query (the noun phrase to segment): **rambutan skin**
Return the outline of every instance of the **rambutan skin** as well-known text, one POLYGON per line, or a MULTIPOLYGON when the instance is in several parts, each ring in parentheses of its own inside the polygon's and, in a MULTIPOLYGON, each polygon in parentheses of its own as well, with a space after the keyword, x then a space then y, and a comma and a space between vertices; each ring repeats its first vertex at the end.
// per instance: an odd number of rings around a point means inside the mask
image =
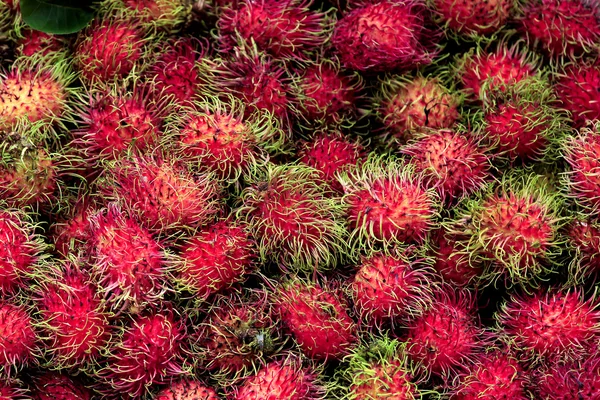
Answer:
POLYGON ((38 337, 33 324, 33 320, 28 311, 25 307, 3 300, 0 303, 0 377, 10 377, 16 371, 27 365, 34 363, 39 344, 38 343, 38 337))
POLYGON ((449 28, 454 31, 470 35, 483 35, 492 33, 500 29, 508 20, 512 10, 513 0, 493 0, 489 1, 473 0, 432 0, 431 2, 438 17, 449 28))
POLYGON ((576 279, 600 273, 600 221, 596 218, 575 218, 565 227, 565 233, 570 247, 574 254, 571 266, 571 272, 576 279))
POLYGON ((562 103, 561 106, 570 113, 574 128, 580 128, 585 126, 588 121, 592 121, 600 119, 600 95, 597 90, 600 85, 600 64, 579 62, 579 63, 568 64, 560 74, 556 76, 555 90, 559 99, 562 103))
POLYGON ((47 372, 42 375, 35 378, 33 392, 33 400, 69 400, 73 399, 84 400, 91 400, 93 397, 93 392, 78 381, 64 374, 53 372, 47 372))
POLYGON ((385 0, 364 5, 353 10, 342 17, 336 24, 332 38, 332 42, 344 67, 360 71, 394 71, 403 70, 430 63, 435 53, 433 45, 437 35, 425 26, 427 17, 425 7, 421 1, 413 0, 404 0, 396 2, 385 0))
POLYGON ((535 374, 537 384, 535 394, 540 398, 546 400, 561 400, 580 399, 591 400, 600 397, 600 361, 595 353, 575 360, 550 364, 548 368, 535 374))
POLYGON ((155 400, 219 400, 219 398, 214 390, 211 388, 198 381, 187 379, 183 379, 172 383, 169 386, 162 389, 157 393, 155 400))

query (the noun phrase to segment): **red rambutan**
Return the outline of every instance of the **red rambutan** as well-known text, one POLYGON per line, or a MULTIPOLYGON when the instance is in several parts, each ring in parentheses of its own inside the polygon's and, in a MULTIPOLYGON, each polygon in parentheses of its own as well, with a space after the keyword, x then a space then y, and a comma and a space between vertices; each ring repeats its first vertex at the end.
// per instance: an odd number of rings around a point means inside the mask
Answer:
POLYGON ((160 390, 156 395, 155 400, 219 400, 219 398, 214 390, 199 381, 188 379, 183 379, 178 381, 170 383, 170 385, 160 390))
POLYGON ((570 400, 574 399, 591 400, 600 398, 600 361, 596 354, 590 357, 564 363, 551 364, 551 367, 536 375, 536 394, 540 399, 549 400, 570 400))
POLYGON ((468 238, 463 234, 450 233, 443 227, 433 232, 430 237, 431 252, 430 253, 434 258, 433 267, 437 272, 442 277, 443 281, 455 286, 462 287, 469 286, 474 282, 481 272, 481 266, 473 265, 464 247, 464 241, 468 238))
POLYGON ((514 0, 429 0, 440 22, 455 32, 462 33, 473 36, 491 34, 503 27, 509 18, 514 4, 514 0))
POLYGON ((576 279, 583 278, 600 273, 600 220, 597 218, 580 218, 575 218, 566 226, 565 233, 568 241, 568 245, 574 253, 570 267, 571 273, 576 279))
POLYGON ((585 126, 588 121, 600 120, 600 94, 597 89, 600 85, 600 62, 593 63, 579 62, 575 64, 570 64, 565 67, 562 73, 558 74, 555 88, 557 95, 561 102, 562 107, 569 112, 575 128, 580 128, 585 126))
POLYGON ((24 29, 20 31, 21 36, 17 42, 17 47, 16 52, 18 56, 30 57, 49 56, 57 53, 63 49, 63 42, 59 36, 31 29, 24 29))
POLYGON ((33 325, 33 321, 26 307, 12 303, 4 299, 0 301, 0 378, 10 377, 15 371, 19 371, 23 367, 34 363, 39 349, 38 344, 38 337, 33 325))
POLYGON ((34 378, 34 386, 32 390, 32 399, 37 400, 90 400, 94 397, 91 390, 87 388, 81 383, 68 375, 52 372, 47 372, 42 375, 34 378))

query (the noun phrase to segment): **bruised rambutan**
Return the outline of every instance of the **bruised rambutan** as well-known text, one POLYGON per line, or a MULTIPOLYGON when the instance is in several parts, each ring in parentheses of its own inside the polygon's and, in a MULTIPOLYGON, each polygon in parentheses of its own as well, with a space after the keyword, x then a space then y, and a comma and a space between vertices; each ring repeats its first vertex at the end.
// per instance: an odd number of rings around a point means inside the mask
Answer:
POLYGON ((430 63, 435 55, 435 47, 438 34, 428 27, 428 18, 427 11, 422 1, 418 0, 408 0, 394 1, 387 0, 383 1, 368 3, 356 8, 345 15, 337 22, 332 38, 332 42, 344 67, 360 71, 384 71, 405 70, 430 63))
POLYGON ((414 167, 392 158, 373 157, 354 170, 340 177, 345 194, 343 201, 347 208, 346 218, 350 225, 351 243, 354 247, 361 246, 374 247, 385 246, 406 242, 411 243, 421 243, 433 226, 437 210, 437 197, 432 189, 426 189, 422 175, 414 173, 414 167))
POLYGON ((343 188, 338 181, 338 177, 340 173, 351 170, 361 164, 366 158, 366 152, 364 147, 356 140, 352 140, 347 136, 338 131, 329 132, 325 131, 321 131, 316 133, 311 139, 300 143, 298 154, 298 160, 303 163, 319 171, 324 181, 328 184, 335 190, 341 192, 343 188))
POLYGON ((255 244, 244 225, 230 219, 220 221, 203 229, 187 240, 181 249, 181 253, 174 266, 177 281, 188 291, 193 292, 195 300, 204 301, 210 296, 246 279, 247 275, 254 267, 256 252, 255 244))
POLYGON ((591 299, 586 300, 578 288, 570 291, 548 290, 540 290, 532 294, 514 295, 502 305, 497 317, 502 333, 513 349, 523 353, 523 357, 535 358, 540 356, 552 359, 557 357, 564 358, 573 353, 584 352, 597 342, 600 334, 600 313, 597 300, 591 299))
POLYGON ((160 390, 156 395, 155 400, 219 400, 219 398, 213 389, 199 381, 190 379, 183 379, 170 383, 168 386, 160 390))
POLYGON ((526 386, 528 382, 528 377, 525 371, 516 358, 509 354, 497 350, 490 353, 479 356, 472 365, 468 365, 465 372, 462 372, 458 375, 459 383, 452 389, 451 400, 489 400, 504 399, 525 400, 530 399, 529 394, 526 390, 526 386))
POLYGON ((280 263, 284 268, 295 270, 309 270, 332 268, 344 255, 346 230, 343 224, 342 209, 332 190, 321 180, 318 171, 306 166, 291 164, 280 166, 269 164, 264 172, 258 173, 249 180, 249 185, 241 194, 242 205, 237 209, 236 215, 247 220, 251 231, 256 236, 261 260, 280 263))
POLYGON ((217 24, 218 32, 217 39, 222 50, 226 52, 230 51, 237 45, 248 45, 252 40, 260 50, 279 58, 303 58, 309 53, 321 47, 327 38, 327 18, 324 13, 317 11, 313 8, 313 0, 259 0, 245 0, 234 3, 237 5, 222 8, 217 24))
POLYGON ((139 25, 129 20, 118 18, 108 18, 103 20, 96 20, 81 33, 75 50, 74 59, 82 77, 89 82, 105 82, 124 77, 130 73, 134 66, 143 56, 145 43, 144 35, 139 25))
POLYGON ((47 372, 35 378, 32 391, 32 399, 37 400, 90 400, 94 397, 91 390, 85 387, 82 383, 67 375, 54 372, 47 372))
POLYGON ((151 385, 167 383, 186 373, 182 358, 183 342, 185 333, 183 324, 170 310, 163 310, 149 314, 139 315, 123 328, 123 332, 118 341, 110 350, 110 355, 107 362, 95 374, 102 382, 107 384, 121 396, 136 397, 142 396, 149 392, 151 385))
POLYGON ((323 398, 324 387, 319 382, 317 373, 310 366, 304 367, 299 357, 290 355, 281 360, 271 362, 265 365, 252 376, 248 377, 241 385, 233 389, 231 400, 315 400, 323 398))
POLYGON ((411 156, 410 162, 415 165, 416 172, 423 174, 426 187, 434 188, 438 193, 443 201, 449 204, 455 203, 463 198, 468 196, 482 187, 490 175, 490 162, 488 156, 484 153, 484 149, 470 133, 453 130, 442 129, 435 131, 431 131, 416 135, 415 140, 400 149, 402 153, 411 156))
POLYGON ((112 165, 109 171, 109 177, 105 187, 106 195, 117 202, 126 211, 132 216, 136 216, 142 225, 147 228, 160 233, 172 233, 176 230, 197 228, 211 222, 219 210, 219 184, 211 173, 193 173, 184 165, 176 160, 168 159, 158 154, 151 156, 136 156, 130 159, 123 159, 112 165))
POLYGON ((378 117, 384 124, 387 137, 388 133, 393 139, 403 142, 412 137, 415 131, 419 131, 425 128, 451 128, 460 117, 458 110, 460 98, 446 89, 437 78, 424 77, 420 76, 414 77, 402 77, 394 76, 384 81, 381 87, 379 101, 377 99, 378 117))
POLYGON ((28 309, 26 307, 3 299, 0 302, 0 378, 9 377, 15 372, 26 366, 35 362, 38 349, 38 337, 34 329, 33 322, 28 309))
POLYGON ((578 62, 566 66, 562 72, 558 74, 555 89, 562 107, 569 112, 575 128, 580 128, 585 126, 588 121, 600 120, 600 94, 597 89, 600 85, 600 63, 578 62))
POLYGON ((580 0, 529 0, 525 5, 521 15, 518 20, 521 29, 527 38, 534 46, 538 46, 550 55, 555 57, 566 56, 576 56, 582 53, 597 50, 600 43, 600 18, 597 3, 580 0))
POLYGON ((286 329, 291 332, 295 340, 305 355, 316 360, 323 360, 340 359, 348 353, 356 341, 356 325, 347 312, 348 304, 341 291, 321 285, 295 280, 291 282, 285 282, 277 288, 274 296, 276 316, 278 315, 286 329))
POLYGON ((431 300, 430 270, 424 261, 414 255, 415 249, 411 247, 405 251, 398 250, 396 254, 390 255, 375 253, 363 258, 353 279, 351 289, 355 309, 367 326, 380 326, 384 323, 403 325, 410 317, 414 317, 419 309, 431 300))
POLYGON ((447 27, 456 32, 469 35, 482 35, 494 33, 504 26, 508 20, 515 0, 429 0, 439 21, 447 27))

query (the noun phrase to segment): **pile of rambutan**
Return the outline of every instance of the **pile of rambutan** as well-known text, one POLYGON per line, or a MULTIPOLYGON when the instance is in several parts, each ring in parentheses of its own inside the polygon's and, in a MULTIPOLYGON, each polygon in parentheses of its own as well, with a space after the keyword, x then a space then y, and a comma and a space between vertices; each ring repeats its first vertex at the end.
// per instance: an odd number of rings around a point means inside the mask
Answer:
POLYGON ((93 7, 93 20, 77 33, 65 34, 38 31, 27 25, 27 8, 15 0, 0 0, 0 400, 54 399, 233 400, 600 400, 600 3, 585 0, 101 0, 93 7))

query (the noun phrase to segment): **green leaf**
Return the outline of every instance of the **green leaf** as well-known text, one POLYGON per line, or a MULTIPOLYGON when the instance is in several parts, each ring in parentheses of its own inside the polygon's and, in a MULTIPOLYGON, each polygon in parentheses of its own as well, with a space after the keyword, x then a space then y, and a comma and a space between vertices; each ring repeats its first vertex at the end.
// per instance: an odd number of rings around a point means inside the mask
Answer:
POLYGON ((48 33, 57 34, 67 34, 74 33, 82 29, 92 20, 94 15, 92 7, 93 0, 20 0, 21 13, 24 21, 33 29, 48 33))

